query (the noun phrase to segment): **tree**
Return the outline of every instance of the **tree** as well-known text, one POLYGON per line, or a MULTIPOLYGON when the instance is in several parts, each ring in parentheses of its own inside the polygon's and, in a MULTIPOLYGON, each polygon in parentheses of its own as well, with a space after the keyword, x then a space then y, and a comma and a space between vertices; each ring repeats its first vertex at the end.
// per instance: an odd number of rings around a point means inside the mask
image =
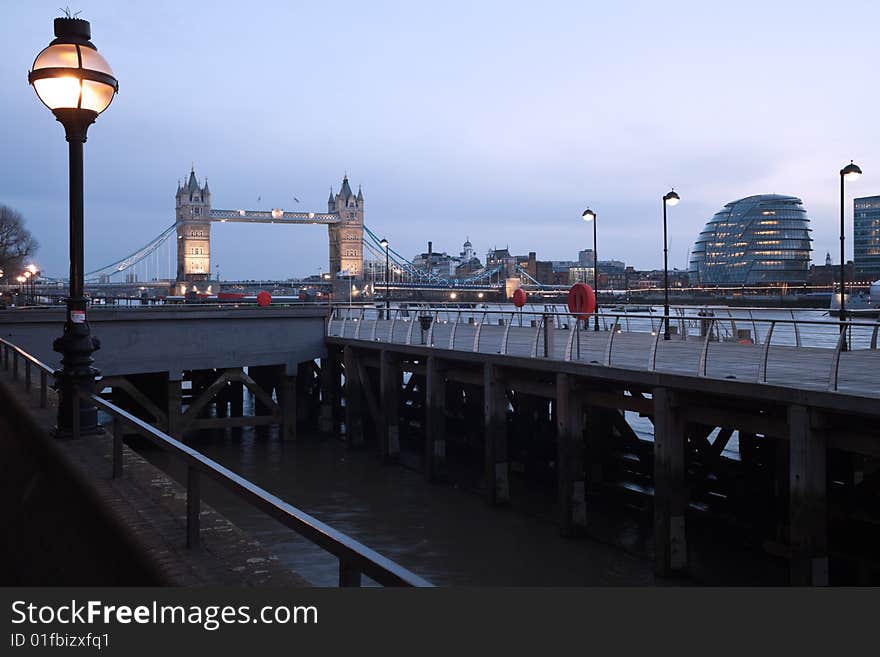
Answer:
POLYGON ((38 243, 24 226, 24 218, 19 212, 5 205, 0 205, 0 269, 2 269, 4 278, 17 276, 24 268, 27 258, 35 253, 38 247, 38 243))

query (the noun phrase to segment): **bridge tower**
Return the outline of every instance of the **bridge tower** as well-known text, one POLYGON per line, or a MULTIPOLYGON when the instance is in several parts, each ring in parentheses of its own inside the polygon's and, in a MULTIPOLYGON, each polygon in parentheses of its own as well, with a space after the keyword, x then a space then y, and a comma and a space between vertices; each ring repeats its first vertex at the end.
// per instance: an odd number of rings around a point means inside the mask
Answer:
MULTIPOLYGON (((329 241, 329 261, 330 273, 334 281, 334 289, 339 281, 336 275, 340 272, 346 272, 359 282, 363 277, 364 198, 360 187, 356 196, 350 186, 347 175, 343 179, 339 193, 334 195, 332 189, 328 201, 328 211, 339 215, 340 223, 328 225, 329 241)), ((339 284, 339 292, 348 295, 348 285, 339 284)))
POLYGON ((176 198, 177 240, 177 288, 173 291, 180 294, 183 289, 191 291, 194 285, 199 292, 204 292, 210 278, 210 193, 206 179, 203 187, 199 185, 193 167, 187 181, 182 187, 179 183, 176 198))

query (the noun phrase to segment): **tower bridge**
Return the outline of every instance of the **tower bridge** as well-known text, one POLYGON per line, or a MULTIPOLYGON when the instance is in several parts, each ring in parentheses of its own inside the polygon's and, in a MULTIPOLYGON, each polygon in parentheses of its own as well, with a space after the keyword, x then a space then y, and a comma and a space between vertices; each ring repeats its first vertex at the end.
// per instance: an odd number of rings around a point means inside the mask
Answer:
POLYGON ((546 289, 517 267, 497 265, 473 271, 465 277, 442 276, 415 264, 389 245, 386 251, 382 237, 364 223, 365 203, 362 188, 354 192, 346 174, 336 193, 331 187, 326 211, 288 211, 278 208, 267 210, 214 208, 207 179, 200 181, 192 168, 184 182, 178 182, 175 198, 175 221, 142 247, 112 263, 85 273, 87 284, 103 286, 118 284, 136 287, 143 284, 167 286, 172 293, 213 292, 219 275, 212 270, 212 252, 211 237, 214 224, 231 223, 310 225, 326 225, 328 233, 328 277, 317 284, 332 287, 336 298, 345 297, 353 290, 390 291, 420 290, 428 292, 461 289, 481 290, 502 293, 514 279, 516 286, 546 289))
POLYGON ((183 289, 198 289, 211 279, 211 223, 323 224, 328 226, 329 256, 329 271, 334 281, 337 274, 344 272, 356 279, 362 278, 363 270, 364 198, 361 188, 355 195, 345 174, 338 193, 330 192, 327 212, 287 212, 278 208, 266 211, 241 209, 235 210, 214 209, 211 205, 211 193, 206 179, 201 186, 192 168, 185 185, 178 185, 176 196, 176 208, 177 260, 176 281, 183 289))

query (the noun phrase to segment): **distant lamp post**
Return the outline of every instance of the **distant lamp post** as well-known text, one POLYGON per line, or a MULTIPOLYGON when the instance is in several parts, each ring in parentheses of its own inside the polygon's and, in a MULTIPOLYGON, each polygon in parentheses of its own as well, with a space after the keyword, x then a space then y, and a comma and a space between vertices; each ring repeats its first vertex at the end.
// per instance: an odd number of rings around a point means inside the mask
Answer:
POLYGON ((593 288, 595 293, 594 326, 594 331, 599 331, 599 312, 598 289, 598 266, 597 243, 597 216, 595 212, 588 208, 582 213, 582 218, 587 222, 592 222, 593 226, 593 247, 594 267, 593 288))
POLYGON ((31 305, 31 280, 32 274, 28 269, 23 272, 23 276, 25 280, 25 289, 26 291, 25 296, 25 300, 26 304, 31 305))
POLYGON ((674 206, 679 203, 680 197, 673 189, 663 196, 663 218, 664 284, 664 340, 670 340, 670 318, 669 295, 668 264, 667 216, 667 206, 674 206))
MULTIPOLYGON (((845 225, 844 221, 845 203, 844 195, 845 193, 845 181, 856 181, 862 174, 861 168, 852 161, 840 171, 840 288, 840 306, 839 310, 840 332, 845 334, 846 328, 845 285, 845 225)), ((846 336, 844 337, 841 348, 844 352, 847 350, 846 336)))
POLYGON ((71 435, 76 422, 83 433, 98 432, 97 409, 86 397, 94 388, 95 371, 91 354, 100 347, 98 341, 92 338, 86 314, 87 302, 84 296, 83 212, 83 145, 87 138, 87 129, 111 103, 118 89, 118 84, 109 65, 90 41, 90 24, 85 20, 67 17, 54 19, 55 39, 36 57, 28 78, 39 98, 63 125, 69 145, 69 232, 70 288, 63 336, 55 340, 53 348, 62 354, 62 367, 55 375, 61 394, 58 415, 58 435, 71 435), (75 394, 87 394, 79 403, 80 415, 74 419, 75 394))
POLYGON ((389 242, 383 238, 380 242, 380 246, 384 249, 385 255, 385 272, 384 276, 385 280, 385 299, 386 319, 390 319, 389 277, 390 276, 389 255, 389 242))
POLYGON ((27 273, 30 273, 29 280, 31 301, 34 305, 36 302, 36 281, 40 273, 39 268, 34 264, 32 263, 27 266, 27 273))

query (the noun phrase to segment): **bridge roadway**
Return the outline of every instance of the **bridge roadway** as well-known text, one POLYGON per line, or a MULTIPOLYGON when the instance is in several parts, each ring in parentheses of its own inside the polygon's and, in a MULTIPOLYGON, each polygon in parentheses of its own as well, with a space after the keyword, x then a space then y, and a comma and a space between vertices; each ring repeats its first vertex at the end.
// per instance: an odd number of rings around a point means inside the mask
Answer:
MULTIPOLYGON (((829 509, 847 505, 835 490, 847 490, 848 499, 877 499, 865 470, 880 459, 878 353, 873 325, 853 326, 853 351, 800 344, 803 332, 822 332, 824 343, 834 345, 838 327, 828 322, 804 322, 776 328, 777 344, 767 344, 770 322, 764 322, 762 343, 750 344, 738 330, 721 334, 721 340, 694 335, 663 340, 647 315, 640 331, 572 331, 570 316, 529 313, 536 323, 520 326, 513 312, 427 310, 435 320, 423 332, 416 312, 392 308, 392 319, 383 318, 375 308, 336 308, 327 325, 328 372, 345 370, 345 426, 353 444, 362 439, 363 425, 374 418, 383 456, 394 455, 401 432, 411 432, 410 420, 396 418, 424 406, 424 469, 428 479, 443 478, 448 441, 463 438, 446 434, 447 415, 465 413, 465 426, 483 426, 485 491, 490 504, 509 500, 511 463, 508 435, 518 424, 548 413, 555 428, 559 523, 563 534, 583 533, 590 522, 595 492, 609 484, 608 473, 622 472, 609 455, 629 452, 627 470, 637 473, 653 500, 655 565, 658 575, 686 571, 688 559, 686 521, 695 508, 707 508, 721 501, 747 524, 768 522, 790 563, 792 583, 829 583, 829 509), (653 422, 654 443, 646 448, 629 425, 625 412, 635 412, 653 422), (723 462, 721 455, 733 432, 738 432, 740 460, 723 462), (797 346, 784 343, 797 334, 797 346), (742 341, 725 341, 731 334, 742 341)), ((759 326, 748 316, 740 326, 759 326)))

